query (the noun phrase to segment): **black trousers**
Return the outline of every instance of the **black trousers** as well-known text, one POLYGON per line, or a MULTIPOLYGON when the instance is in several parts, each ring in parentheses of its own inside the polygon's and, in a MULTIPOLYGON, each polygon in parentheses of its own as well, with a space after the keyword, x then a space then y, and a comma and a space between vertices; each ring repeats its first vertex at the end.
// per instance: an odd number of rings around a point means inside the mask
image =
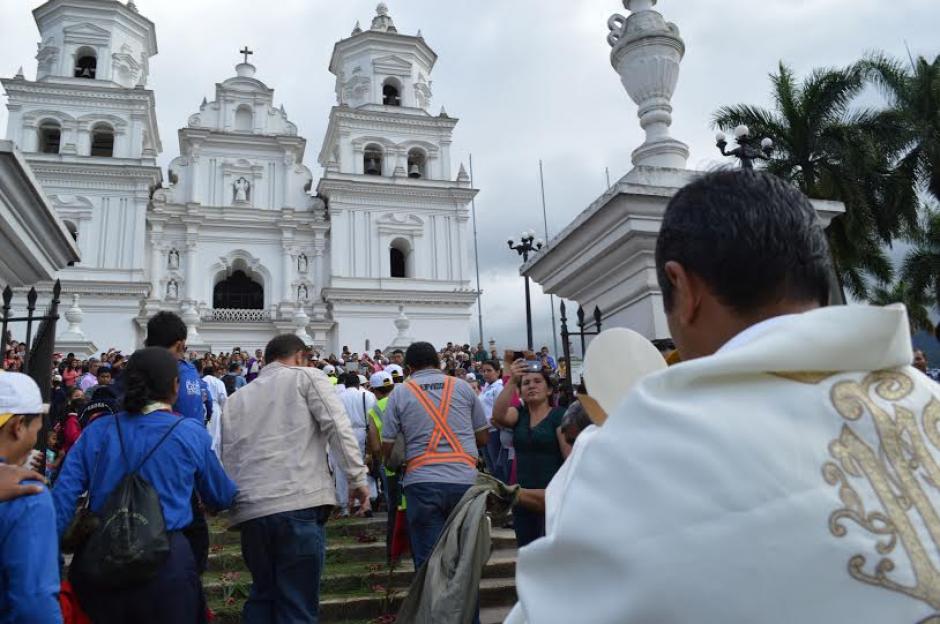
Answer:
POLYGON ((197 571, 200 576, 205 573, 207 569, 209 549, 209 531, 205 514, 200 503, 198 496, 194 490, 191 501, 193 520, 191 524, 182 531, 183 534, 190 544, 193 554, 197 571))
POLYGON ((140 586, 121 589, 100 588, 89 584, 73 574, 71 580, 82 607, 95 624, 199 624, 205 620, 200 583, 189 542, 178 532, 170 532, 168 536, 170 544, 170 552, 167 560, 155 578, 140 586))

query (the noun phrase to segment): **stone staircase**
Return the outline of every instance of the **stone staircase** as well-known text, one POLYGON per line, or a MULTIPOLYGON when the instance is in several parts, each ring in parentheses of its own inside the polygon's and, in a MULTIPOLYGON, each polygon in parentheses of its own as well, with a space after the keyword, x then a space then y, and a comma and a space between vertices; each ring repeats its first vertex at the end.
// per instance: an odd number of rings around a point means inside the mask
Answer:
MULTIPOLYGON (((386 515, 377 513, 374 518, 331 520, 327 525, 327 551, 321 586, 320 621, 325 624, 366 624, 395 622, 389 615, 395 614, 405 596, 414 572, 410 557, 405 557, 391 572, 385 562, 385 537, 386 515)), ((251 577, 242 559, 238 532, 226 531, 224 519, 210 519, 211 546, 208 570, 203 579, 209 605, 215 613, 217 624, 234 624, 240 622, 241 608, 249 592, 251 577)), ((493 552, 484 570, 480 588, 481 624, 501 624, 516 600, 515 587, 516 543, 512 530, 493 529, 493 552)))

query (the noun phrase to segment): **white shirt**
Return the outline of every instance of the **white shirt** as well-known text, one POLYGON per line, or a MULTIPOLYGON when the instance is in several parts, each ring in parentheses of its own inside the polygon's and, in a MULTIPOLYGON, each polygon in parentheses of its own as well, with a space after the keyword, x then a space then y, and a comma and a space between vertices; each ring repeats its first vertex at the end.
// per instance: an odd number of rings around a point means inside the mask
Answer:
POLYGON ((340 393, 340 398, 344 406, 358 437, 360 429, 363 435, 366 428, 366 418, 368 411, 376 405, 376 399, 373 393, 359 388, 346 388, 340 393))
POLYGON ((493 410, 496 399, 505 387, 501 378, 496 381, 485 386, 481 392, 480 396, 480 400, 483 406, 486 417, 488 423, 491 423, 493 410))
POLYGON ((212 402, 212 416, 208 425, 208 430, 212 439, 212 450, 219 456, 219 447, 221 440, 221 424, 222 412, 228 396, 224 383, 218 378, 212 375, 207 375, 202 378, 207 386, 212 402))

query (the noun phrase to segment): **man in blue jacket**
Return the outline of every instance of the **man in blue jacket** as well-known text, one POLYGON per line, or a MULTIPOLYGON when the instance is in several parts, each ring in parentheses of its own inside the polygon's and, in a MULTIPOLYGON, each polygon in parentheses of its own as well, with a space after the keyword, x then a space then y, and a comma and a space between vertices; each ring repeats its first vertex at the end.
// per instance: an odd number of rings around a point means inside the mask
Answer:
MULTIPOLYGON (((204 383, 193 365, 185 360, 187 328, 184 322, 177 314, 161 310, 148 321, 145 346, 166 348, 177 357, 179 364, 179 393, 172 409, 182 417, 195 419, 204 426, 206 422, 206 409, 204 399, 204 383)), ((209 544, 209 535, 204 511, 195 491, 192 500, 193 523, 184 532, 191 545, 200 576, 207 569, 209 544)))
MULTIPOLYGON (((50 493, 44 487, 38 495, 24 496, 0 504, 0 560, 3 570, 0 580, 0 623, 60 624, 62 620, 58 599, 60 581, 58 566, 58 541, 56 533, 55 511, 50 493)), ((17 466, 23 463, 36 443, 42 424, 42 415, 48 408, 43 404, 37 384, 25 374, 9 372, 0 374, 0 463, 17 466)))

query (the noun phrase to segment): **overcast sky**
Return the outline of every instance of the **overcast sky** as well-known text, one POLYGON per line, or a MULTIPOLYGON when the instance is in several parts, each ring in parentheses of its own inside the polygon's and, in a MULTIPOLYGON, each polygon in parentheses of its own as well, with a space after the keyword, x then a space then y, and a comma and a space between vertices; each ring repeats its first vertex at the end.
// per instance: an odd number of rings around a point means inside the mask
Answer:
MULTIPOLYGON (((389 0, 389 10, 400 32, 413 34, 419 29, 440 58, 433 73, 433 114, 442 106, 459 120, 453 147, 454 169, 472 153, 476 187, 485 334, 505 346, 525 342, 523 286, 517 259, 504 242, 526 228, 542 229, 537 160, 544 160, 550 235, 558 232, 606 188, 605 167, 614 181, 630 169, 630 152, 643 140, 635 109, 610 64, 606 22, 612 12, 626 13, 617 0, 389 0)), ((710 119, 716 108, 729 103, 769 103, 768 75, 782 58, 801 76, 814 67, 846 65, 872 49, 906 58, 905 41, 915 55, 935 56, 940 51, 936 33, 940 15, 939 0, 661 0, 656 8, 679 27, 687 48, 675 97, 673 135, 691 146, 690 168, 708 168, 717 162, 710 119)), ((212 99, 215 84, 233 75, 239 49, 247 44, 253 49, 258 78, 276 90, 275 104, 282 103, 308 143, 305 162, 318 178, 317 154, 334 100, 334 79, 327 68, 334 41, 348 36, 357 19, 367 28, 377 4, 370 0, 136 0, 140 12, 156 23, 159 54, 152 60, 150 88, 155 89, 163 150, 160 162, 164 167, 178 152, 176 133, 205 97, 212 99)), ((31 14, 37 0, 0 0, 0 75, 12 76, 20 65, 33 80, 38 36, 31 14)), ((536 342, 552 344, 548 300, 535 286, 536 342)), ((1 110, 0 127, 6 128, 6 110, 1 110)))

